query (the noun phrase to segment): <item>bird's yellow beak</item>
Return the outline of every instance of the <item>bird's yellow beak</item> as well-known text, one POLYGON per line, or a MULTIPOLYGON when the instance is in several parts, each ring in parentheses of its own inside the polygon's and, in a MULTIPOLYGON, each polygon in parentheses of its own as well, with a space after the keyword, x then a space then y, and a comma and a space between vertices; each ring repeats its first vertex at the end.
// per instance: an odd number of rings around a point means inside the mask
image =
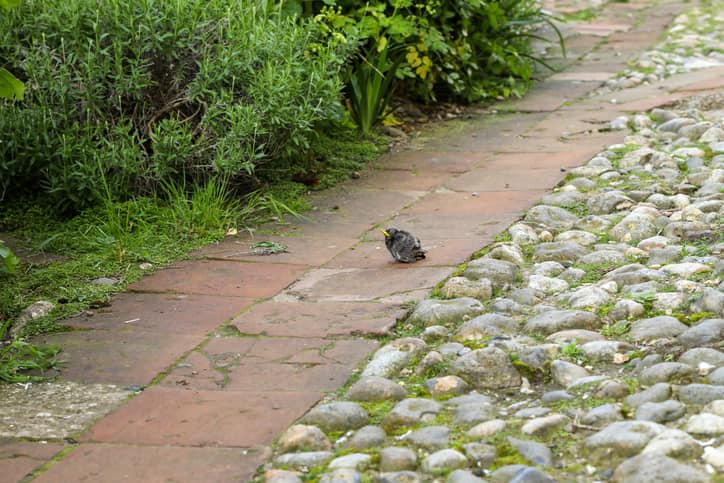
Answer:
POLYGON ((384 235, 386 237, 390 237, 389 233, 386 230, 382 229, 381 230, 381 231, 384 235))

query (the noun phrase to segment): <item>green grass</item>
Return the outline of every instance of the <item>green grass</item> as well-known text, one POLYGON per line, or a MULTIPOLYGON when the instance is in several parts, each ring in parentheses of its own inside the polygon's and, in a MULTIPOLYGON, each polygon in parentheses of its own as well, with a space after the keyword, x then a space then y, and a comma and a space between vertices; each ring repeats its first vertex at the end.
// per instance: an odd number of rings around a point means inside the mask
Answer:
POLYGON ((139 197, 123 202, 107 202, 70 217, 59 211, 47 197, 17 199, 4 202, 0 214, 0 231, 9 233, 33 254, 51 253, 61 257, 52 261, 33 263, 22 255, 14 273, 0 272, 0 322, 14 320, 24 308, 41 299, 55 303, 55 309, 47 316, 30 322, 20 334, 25 337, 64 330, 60 320, 90 309, 107 305, 112 295, 143 276, 142 263, 158 267, 187 258, 192 250, 223 238, 230 228, 242 232, 244 228, 259 226, 269 221, 283 221, 288 217, 301 217, 310 206, 306 198, 310 190, 330 187, 359 171, 385 149, 388 138, 379 135, 361 136, 348 126, 334 125, 316 138, 314 149, 320 156, 305 165, 320 178, 319 184, 311 187, 290 180, 295 173, 281 165, 269 165, 257 189, 243 196, 231 191, 224 178, 210 178, 206 183, 163 183, 157 197, 139 197), (114 286, 96 285, 91 282, 101 277, 115 278, 120 282, 114 286))

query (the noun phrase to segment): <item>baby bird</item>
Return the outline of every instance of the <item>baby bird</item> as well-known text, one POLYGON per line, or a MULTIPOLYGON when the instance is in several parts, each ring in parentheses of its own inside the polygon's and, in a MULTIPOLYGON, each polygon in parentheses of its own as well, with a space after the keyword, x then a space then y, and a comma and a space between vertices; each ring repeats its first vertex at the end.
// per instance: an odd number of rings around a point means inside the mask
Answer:
POLYGON ((419 239, 410 233, 406 231, 393 228, 388 228, 385 230, 381 230, 385 237, 385 245, 395 260, 405 263, 412 263, 425 258, 425 251, 421 248, 421 244, 419 239))

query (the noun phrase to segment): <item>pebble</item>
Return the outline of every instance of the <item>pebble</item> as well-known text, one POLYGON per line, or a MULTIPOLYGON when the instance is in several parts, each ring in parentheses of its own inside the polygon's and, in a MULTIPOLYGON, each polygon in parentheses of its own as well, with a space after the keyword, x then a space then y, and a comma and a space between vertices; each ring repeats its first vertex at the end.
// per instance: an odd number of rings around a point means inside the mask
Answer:
POLYGON ((458 469, 466 467, 468 463, 467 458, 461 453, 452 449, 444 449, 433 453, 426 457, 422 462, 422 469, 427 472, 431 472, 458 469))
POLYGON ((566 361, 556 360, 551 363, 551 376, 556 383, 564 387, 568 387, 578 380, 591 375, 587 370, 580 366, 566 361))
POLYGON ((314 426, 297 424, 292 426, 280 437, 278 441, 281 451, 285 452, 289 452, 297 450, 327 450, 331 449, 331 443, 327 437, 318 427, 314 426))
POLYGON ((541 443, 533 441, 517 439, 518 438, 508 437, 507 440, 520 454, 525 459, 536 465, 547 466, 553 466, 553 455, 550 449, 545 445, 541 443))
POLYGON ((412 450, 405 447, 386 447, 379 451, 379 470, 385 472, 393 472, 409 470, 414 470, 417 465, 417 454, 412 450))

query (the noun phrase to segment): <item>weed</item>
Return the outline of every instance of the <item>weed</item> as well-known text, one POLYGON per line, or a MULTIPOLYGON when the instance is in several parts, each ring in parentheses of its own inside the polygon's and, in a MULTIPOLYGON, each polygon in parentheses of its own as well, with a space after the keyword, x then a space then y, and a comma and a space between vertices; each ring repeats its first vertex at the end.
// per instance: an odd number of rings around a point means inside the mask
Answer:
POLYGON ((620 337, 627 333, 630 329, 631 323, 628 321, 617 321, 615 322, 607 323, 600 329, 600 333, 605 337, 611 338, 615 338, 620 337))
POLYGON ((586 22, 594 19, 597 15, 600 9, 593 8, 589 7, 575 12, 569 13, 564 13, 562 16, 563 19, 568 22, 586 22))
POLYGON ((561 344, 561 354, 569 358, 578 362, 583 363, 588 360, 583 349, 578 345, 578 341, 575 340, 569 343, 565 343, 561 344))
POLYGON ((578 264, 576 267, 586 272, 585 276, 578 280, 579 284, 591 283, 599 281, 605 274, 614 269, 617 268, 617 265, 608 263, 603 263, 599 264, 578 264))
MULTIPOLYGON (((40 348, 23 340, 15 338, 7 342, 0 342, 0 377, 0 382, 8 383, 41 381, 47 379, 42 374, 46 371, 56 367, 59 363, 56 357, 60 351, 59 347, 52 346, 44 348, 40 348), (26 373, 29 371, 40 372, 40 375, 26 373)), ((4 339, 5 334, 11 324, 7 322, 0 327, 0 341, 4 339)))
POLYGON ((496 235, 494 238, 494 241, 499 243, 510 242, 512 241, 512 237, 511 233, 507 230, 504 230, 496 235))
POLYGON ((579 217, 583 217, 590 214, 590 207, 584 202, 580 202, 582 203, 578 203, 570 205, 562 205, 561 207, 575 214, 579 217))
POLYGON ((637 302, 642 304, 646 313, 649 313, 653 311, 653 305, 656 300, 656 293, 647 292, 647 293, 638 294, 632 297, 633 300, 637 302))

